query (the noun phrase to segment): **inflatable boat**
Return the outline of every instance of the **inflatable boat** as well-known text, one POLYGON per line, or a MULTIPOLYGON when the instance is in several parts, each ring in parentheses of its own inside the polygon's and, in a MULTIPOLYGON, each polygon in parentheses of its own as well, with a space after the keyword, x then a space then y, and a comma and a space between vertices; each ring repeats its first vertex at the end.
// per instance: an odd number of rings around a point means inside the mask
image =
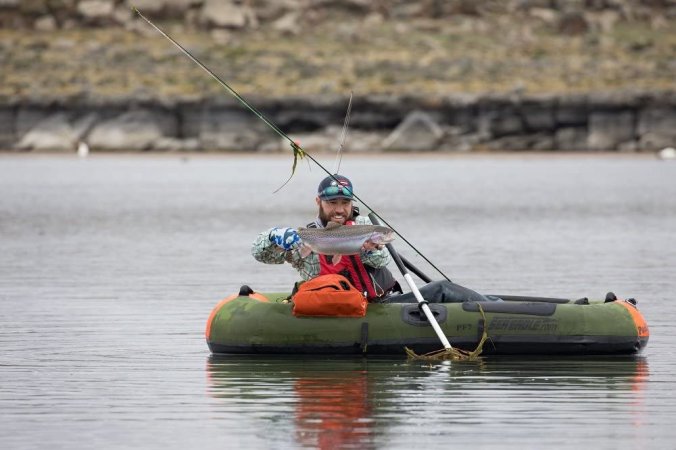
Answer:
MULTIPOLYGON (((604 300, 572 299, 497 295, 498 301, 450 303, 430 303, 429 307, 452 346, 465 350, 475 350, 485 329, 489 337, 483 348, 483 355, 539 355, 637 354, 648 344, 649 328, 634 299, 619 299, 609 292, 604 300)), ((293 315, 288 293, 249 293, 241 291, 218 303, 209 316, 206 327, 206 340, 212 354, 257 354, 404 355, 407 347, 419 355, 441 349, 439 339, 417 304, 388 303, 371 303, 363 317, 298 317, 293 315)))

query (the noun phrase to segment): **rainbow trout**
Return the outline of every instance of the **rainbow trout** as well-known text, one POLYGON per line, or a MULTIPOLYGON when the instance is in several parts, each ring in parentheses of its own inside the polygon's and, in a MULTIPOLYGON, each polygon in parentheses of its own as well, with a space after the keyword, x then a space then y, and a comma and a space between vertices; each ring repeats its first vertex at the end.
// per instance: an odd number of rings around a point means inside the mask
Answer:
POLYGON ((394 240, 394 232, 390 228, 378 225, 353 225, 347 226, 331 222, 324 228, 299 228, 298 233, 302 241, 302 245, 300 250, 301 256, 305 257, 312 252, 321 254, 338 256, 338 259, 334 258, 334 264, 338 263, 340 255, 348 255, 359 254, 365 242, 370 241, 378 245, 384 245, 394 240))

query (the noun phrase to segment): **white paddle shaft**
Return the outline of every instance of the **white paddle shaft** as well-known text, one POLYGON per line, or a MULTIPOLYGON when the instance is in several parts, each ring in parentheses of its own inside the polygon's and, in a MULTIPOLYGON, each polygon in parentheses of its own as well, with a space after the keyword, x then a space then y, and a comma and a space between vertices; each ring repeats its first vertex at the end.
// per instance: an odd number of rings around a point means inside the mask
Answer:
POLYGON ((409 273, 404 273, 404 278, 411 289, 426 316, 444 347, 444 348, 448 350, 452 348, 450 343, 441 329, 436 319, 430 309, 427 303, 422 296, 409 273))

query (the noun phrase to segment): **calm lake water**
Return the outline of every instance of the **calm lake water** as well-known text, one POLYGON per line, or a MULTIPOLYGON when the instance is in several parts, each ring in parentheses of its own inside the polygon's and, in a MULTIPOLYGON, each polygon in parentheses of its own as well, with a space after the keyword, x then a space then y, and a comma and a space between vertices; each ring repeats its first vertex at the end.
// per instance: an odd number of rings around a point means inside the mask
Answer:
MULTIPOLYGON (((622 297, 635 297, 650 326, 651 339, 642 356, 627 358, 487 358, 477 363, 419 363, 400 358, 252 357, 211 357, 202 336, 207 317, 216 302, 245 284, 262 291, 289 289, 296 277, 290 266, 268 266, 253 261, 248 248, 257 233, 272 225, 304 226, 315 215, 314 192, 324 172, 301 162, 291 183, 273 195, 290 173, 291 156, 94 156, 82 161, 70 156, 34 156, 0 154, 0 449, 176 448, 463 448, 576 448, 614 449, 674 448, 676 409, 675 344, 676 294, 676 164, 646 157, 600 156, 344 156, 341 172, 352 178, 357 193, 454 281, 485 293, 602 298, 610 290, 622 297)), ((397 248, 429 275, 439 277, 399 241, 397 248)), ((332 156, 319 159, 332 169, 332 156)))

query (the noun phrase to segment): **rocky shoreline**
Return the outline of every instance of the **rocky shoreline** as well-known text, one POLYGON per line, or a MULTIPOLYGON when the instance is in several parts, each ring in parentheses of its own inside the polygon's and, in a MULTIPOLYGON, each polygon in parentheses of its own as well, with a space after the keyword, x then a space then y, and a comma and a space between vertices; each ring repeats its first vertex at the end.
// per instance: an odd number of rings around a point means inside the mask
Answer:
MULTIPOLYGON (((390 150, 459 152, 477 150, 512 151, 654 151, 675 144, 676 137, 676 93, 624 93, 565 96, 480 95, 422 99, 409 97, 371 96, 353 101, 349 138, 345 151, 386 151, 390 150)), ((69 103, 21 104, 10 107, 0 105, 0 147, 24 151, 73 151, 81 141, 95 151, 250 151, 272 152, 285 150, 289 146, 258 118, 240 104, 226 99, 218 101, 180 102, 170 105, 157 102, 119 101, 108 104, 69 103)), ((336 149, 348 101, 344 98, 324 99, 294 97, 255 102, 254 106, 307 150, 336 149)))
POLYGON ((672 0, 415 0, 176 0, 0 0, 0 27, 31 29, 42 31, 83 27, 135 26, 131 20, 134 15, 132 10, 136 8, 152 19, 178 21, 191 28, 240 30, 270 27, 289 33, 300 33, 307 25, 316 26, 338 18, 342 21, 357 18, 365 18, 376 24, 389 19, 445 19, 460 16, 482 20, 491 16, 502 15, 514 19, 542 22, 560 32, 571 35, 584 33, 595 28, 609 28, 622 21, 648 21, 665 27, 676 15, 676 1, 672 0))
POLYGON ((676 0, 627 1, 623 0, 516 0, 387 2, 355 0, 315 1, 147 0, 0 0, 0 57, 6 69, 0 75, 0 150, 68 153, 84 142, 92 151, 283 151, 289 145, 134 15, 131 4, 165 25, 286 133, 308 150, 336 149, 350 92, 357 85, 346 151, 607 151, 630 152, 653 151, 676 144, 676 88, 673 84, 676 0))

